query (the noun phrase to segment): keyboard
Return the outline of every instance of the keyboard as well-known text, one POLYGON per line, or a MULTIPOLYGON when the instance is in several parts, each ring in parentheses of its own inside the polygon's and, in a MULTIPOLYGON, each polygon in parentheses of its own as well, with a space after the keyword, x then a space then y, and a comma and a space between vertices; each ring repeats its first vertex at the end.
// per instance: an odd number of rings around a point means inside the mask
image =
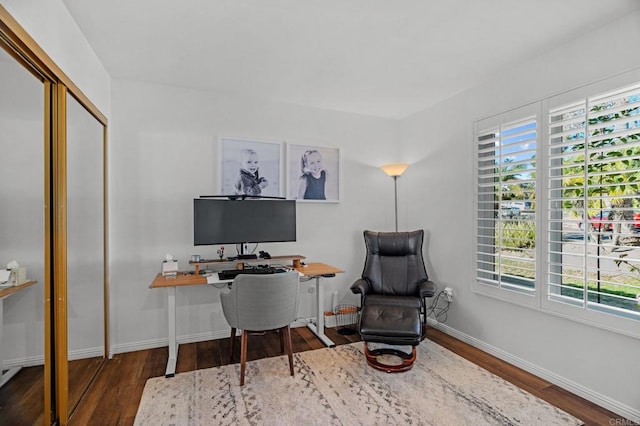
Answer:
POLYGON ((272 274, 276 273, 285 272, 285 269, 281 268, 267 267, 263 267, 259 268, 239 269, 224 270, 217 273, 220 280, 230 280, 234 279, 237 275, 242 274, 272 274))

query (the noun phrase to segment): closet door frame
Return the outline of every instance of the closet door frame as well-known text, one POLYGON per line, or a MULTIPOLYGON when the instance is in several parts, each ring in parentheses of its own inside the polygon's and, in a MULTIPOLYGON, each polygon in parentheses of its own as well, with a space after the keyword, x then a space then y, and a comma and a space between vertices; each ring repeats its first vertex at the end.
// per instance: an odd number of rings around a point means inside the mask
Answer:
POLYGON ((69 419, 68 395, 67 330, 67 225, 66 121, 67 93, 75 98, 103 127, 103 185, 104 249, 103 253, 104 275, 104 358, 108 358, 109 348, 108 253, 107 156, 107 132, 108 120, 81 90, 71 80, 15 20, 4 7, 0 5, 0 46, 27 69, 44 83, 44 151, 45 223, 44 259, 45 275, 43 307, 45 326, 44 405, 45 424, 57 423, 63 425, 67 424, 69 419))

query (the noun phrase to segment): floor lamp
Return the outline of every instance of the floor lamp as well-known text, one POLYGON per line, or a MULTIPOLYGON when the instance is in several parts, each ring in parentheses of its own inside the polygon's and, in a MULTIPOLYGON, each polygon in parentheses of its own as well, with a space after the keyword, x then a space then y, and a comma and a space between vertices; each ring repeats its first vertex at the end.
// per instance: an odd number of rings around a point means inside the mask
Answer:
POLYGON ((386 174, 394 179, 394 195, 395 217, 395 230, 397 233, 398 229, 397 196, 397 178, 402 175, 409 165, 408 163, 394 163, 381 166, 382 169, 386 174))

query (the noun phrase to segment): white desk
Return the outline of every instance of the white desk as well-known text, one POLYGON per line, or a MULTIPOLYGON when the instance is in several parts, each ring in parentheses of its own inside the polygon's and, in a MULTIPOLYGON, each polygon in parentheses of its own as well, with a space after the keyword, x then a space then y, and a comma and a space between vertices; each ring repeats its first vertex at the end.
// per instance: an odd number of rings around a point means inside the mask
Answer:
MULTIPOLYGON (((11 295, 16 293, 21 290, 37 283, 37 281, 28 281, 18 285, 10 287, 4 288, 0 290, 0 349, 2 348, 3 318, 3 300, 11 295)), ((1 349, 0 351, 0 387, 7 383, 11 378, 21 370, 21 366, 14 367, 2 374, 3 368, 3 362, 1 349)))
MULTIPOLYGON (((159 273, 151 283, 150 288, 166 288, 168 299, 168 334, 169 356, 165 376, 173 377, 175 373, 179 345, 176 336, 176 287, 198 285, 231 283, 232 280, 225 281, 217 279, 217 274, 208 281, 206 276, 187 272, 179 272, 177 276, 169 277, 164 277, 159 273)), ((330 347, 336 346, 324 333, 324 311, 323 307, 324 295, 323 289, 320 283, 320 277, 329 276, 345 271, 322 263, 311 263, 303 266, 301 265, 293 267, 304 276, 316 280, 316 324, 309 323, 308 328, 325 344, 330 347)))

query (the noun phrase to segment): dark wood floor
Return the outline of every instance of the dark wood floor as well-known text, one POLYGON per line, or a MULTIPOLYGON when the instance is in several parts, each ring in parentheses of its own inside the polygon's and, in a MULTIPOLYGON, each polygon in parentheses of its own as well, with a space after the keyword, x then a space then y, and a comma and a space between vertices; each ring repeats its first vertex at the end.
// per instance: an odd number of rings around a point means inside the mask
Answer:
POLYGON ((44 425, 44 397, 43 366, 24 368, 20 371, 8 382, 0 389, 0 425, 44 425))
MULTIPOLYGON (((164 374, 168 353, 167 347, 115 355, 105 363, 71 417, 70 425, 132 425, 146 380, 164 374)), ((433 341, 582 420, 588 425, 632 425, 633 423, 558 387, 462 342, 431 327, 428 331, 428 338, 433 341)), ((42 424, 42 402, 39 411, 33 395, 40 391, 32 385, 19 390, 12 382, 21 383, 20 375, 29 374, 30 369, 24 369, 10 382, 12 395, 6 395, 5 386, 0 391, 0 424, 15 425, 42 424), (2 408, 15 404, 19 408, 11 411, 2 408), (24 403, 28 398, 32 403, 24 403)), ((228 353, 228 339, 216 340, 180 345, 177 369, 177 373, 229 364, 228 353)), ((280 342, 276 333, 251 337, 248 347, 248 360, 252 360, 280 355, 280 342)), ((294 328, 292 332, 293 347, 295 352, 324 348, 323 344, 306 328, 294 328)), ((343 336, 328 328, 326 333, 338 346, 360 340, 358 335, 343 336)), ((239 362, 239 354, 235 355, 234 362, 239 362)))
MULTIPOLYGON (((0 390, 0 426, 9 425, 13 426, 20 425, 44 425, 44 366, 38 366, 24 368, 6 384, 0 390)), ((75 407, 83 397, 85 390, 89 387, 104 361, 102 357, 95 357, 70 361, 68 366, 69 372, 69 392, 68 401, 71 407, 75 407)))

